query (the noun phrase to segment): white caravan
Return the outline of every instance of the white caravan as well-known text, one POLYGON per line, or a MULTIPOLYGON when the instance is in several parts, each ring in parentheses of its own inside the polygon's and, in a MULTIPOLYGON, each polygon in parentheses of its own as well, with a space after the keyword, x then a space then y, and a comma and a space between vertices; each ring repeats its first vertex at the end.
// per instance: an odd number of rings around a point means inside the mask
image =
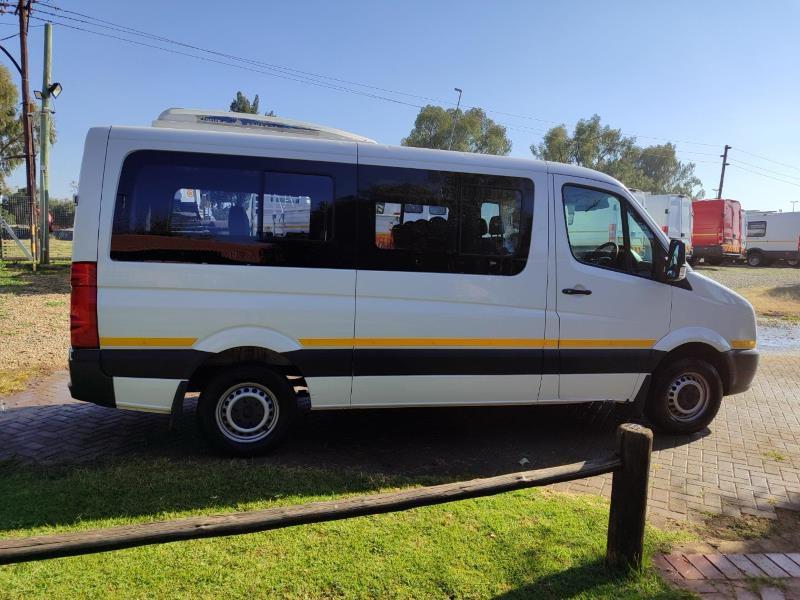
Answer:
POLYGON ((630 190, 633 194, 665 234, 671 239, 681 240, 685 244, 687 256, 692 257, 692 229, 693 223, 692 200, 689 196, 677 194, 653 194, 636 190, 630 190))
POLYGON ((798 266, 800 262, 800 212, 746 211, 747 227, 747 235, 746 239, 747 247, 746 256, 748 264, 755 267, 767 265, 776 260, 783 260, 791 266, 798 266))
POLYGON ((198 419, 209 440, 224 450, 245 455, 265 451, 283 437, 297 411, 416 406, 523 405, 604 401, 635 404, 662 430, 680 433, 699 431, 712 421, 724 396, 748 389, 758 364, 754 309, 741 296, 685 267, 683 243, 669 240, 618 180, 588 169, 533 160, 382 145, 339 131, 302 124, 298 135, 287 134, 276 119, 249 117, 270 126, 239 125, 235 115, 172 110, 164 114, 155 127, 97 127, 88 132, 80 177, 72 268, 70 387, 75 398, 117 408, 165 413, 180 410, 185 393, 199 390, 198 419), (273 225, 274 205, 303 208, 292 216, 295 227, 273 225))

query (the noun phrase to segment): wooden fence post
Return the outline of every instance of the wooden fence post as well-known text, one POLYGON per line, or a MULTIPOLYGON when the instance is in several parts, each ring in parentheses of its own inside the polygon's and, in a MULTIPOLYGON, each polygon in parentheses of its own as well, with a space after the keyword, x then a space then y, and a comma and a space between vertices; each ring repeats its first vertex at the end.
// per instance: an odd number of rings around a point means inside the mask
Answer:
POLYGON ((639 425, 627 423, 618 427, 619 455, 623 465, 613 472, 611 500, 608 531, 606 561, 607 565, 616 569, 639 569, 642 565, 644 532, 648 493, 649 471, 653 436, 650 430, 639 425))

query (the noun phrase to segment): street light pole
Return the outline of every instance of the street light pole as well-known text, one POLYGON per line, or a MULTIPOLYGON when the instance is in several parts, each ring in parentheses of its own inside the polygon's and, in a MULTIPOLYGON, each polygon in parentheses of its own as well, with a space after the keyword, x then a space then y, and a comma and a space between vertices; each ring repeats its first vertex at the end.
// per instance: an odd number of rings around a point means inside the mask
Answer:
POLYGON ((796 200, 791 201, 790 202, 792 205, 792 212, 795 212, 795 205, 800 202, 800 201, 796 200))
POLYGON ((448 150, 451 150, 453 141, 456 124, 458 118, 458 114, 460 106, 460 102, 462 94, 462 90, 459 88, 454 88, 454 91, 458 91, 458 98, 456 110, 454 114, 449 143, 448 150))
POLYGON ((41 213, 41 263, 46 264, 50 263, 49 244, 49 177, 48 172, 49 158, 50 113, 49 100, 52 93, 50 89, 51 83, 51 61, 52 27, 50 23, 46 23, 44 29, 43 79, 41 92, 40 139, 40 180, 39 190, 41 213))

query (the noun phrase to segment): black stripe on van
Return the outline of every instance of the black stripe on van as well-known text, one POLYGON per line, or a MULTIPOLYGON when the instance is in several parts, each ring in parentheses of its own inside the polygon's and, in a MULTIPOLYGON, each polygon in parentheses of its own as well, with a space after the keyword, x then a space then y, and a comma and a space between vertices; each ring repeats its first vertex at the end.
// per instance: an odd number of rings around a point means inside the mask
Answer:
MULTIPOLYGON (((283 354, 306 377, 437 375, 581 374, 614 373, 648 373, 653 371, 663 352, 647 349, 431 349, 304 349, 283 354)), ((189 379, 195 371, 212 354, 192 349, 105 349, 100 351, 102 368, 109 376, 149 378, 189 379)))

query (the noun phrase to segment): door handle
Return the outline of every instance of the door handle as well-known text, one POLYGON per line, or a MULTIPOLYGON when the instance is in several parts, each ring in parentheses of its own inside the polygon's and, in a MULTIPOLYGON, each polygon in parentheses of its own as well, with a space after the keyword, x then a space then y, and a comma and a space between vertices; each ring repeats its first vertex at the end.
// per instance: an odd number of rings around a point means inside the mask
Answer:
POLYGON ((568 288, 562 289, 562 293, 569 295, 591 295, 593 291, 585 289, 568 288))

